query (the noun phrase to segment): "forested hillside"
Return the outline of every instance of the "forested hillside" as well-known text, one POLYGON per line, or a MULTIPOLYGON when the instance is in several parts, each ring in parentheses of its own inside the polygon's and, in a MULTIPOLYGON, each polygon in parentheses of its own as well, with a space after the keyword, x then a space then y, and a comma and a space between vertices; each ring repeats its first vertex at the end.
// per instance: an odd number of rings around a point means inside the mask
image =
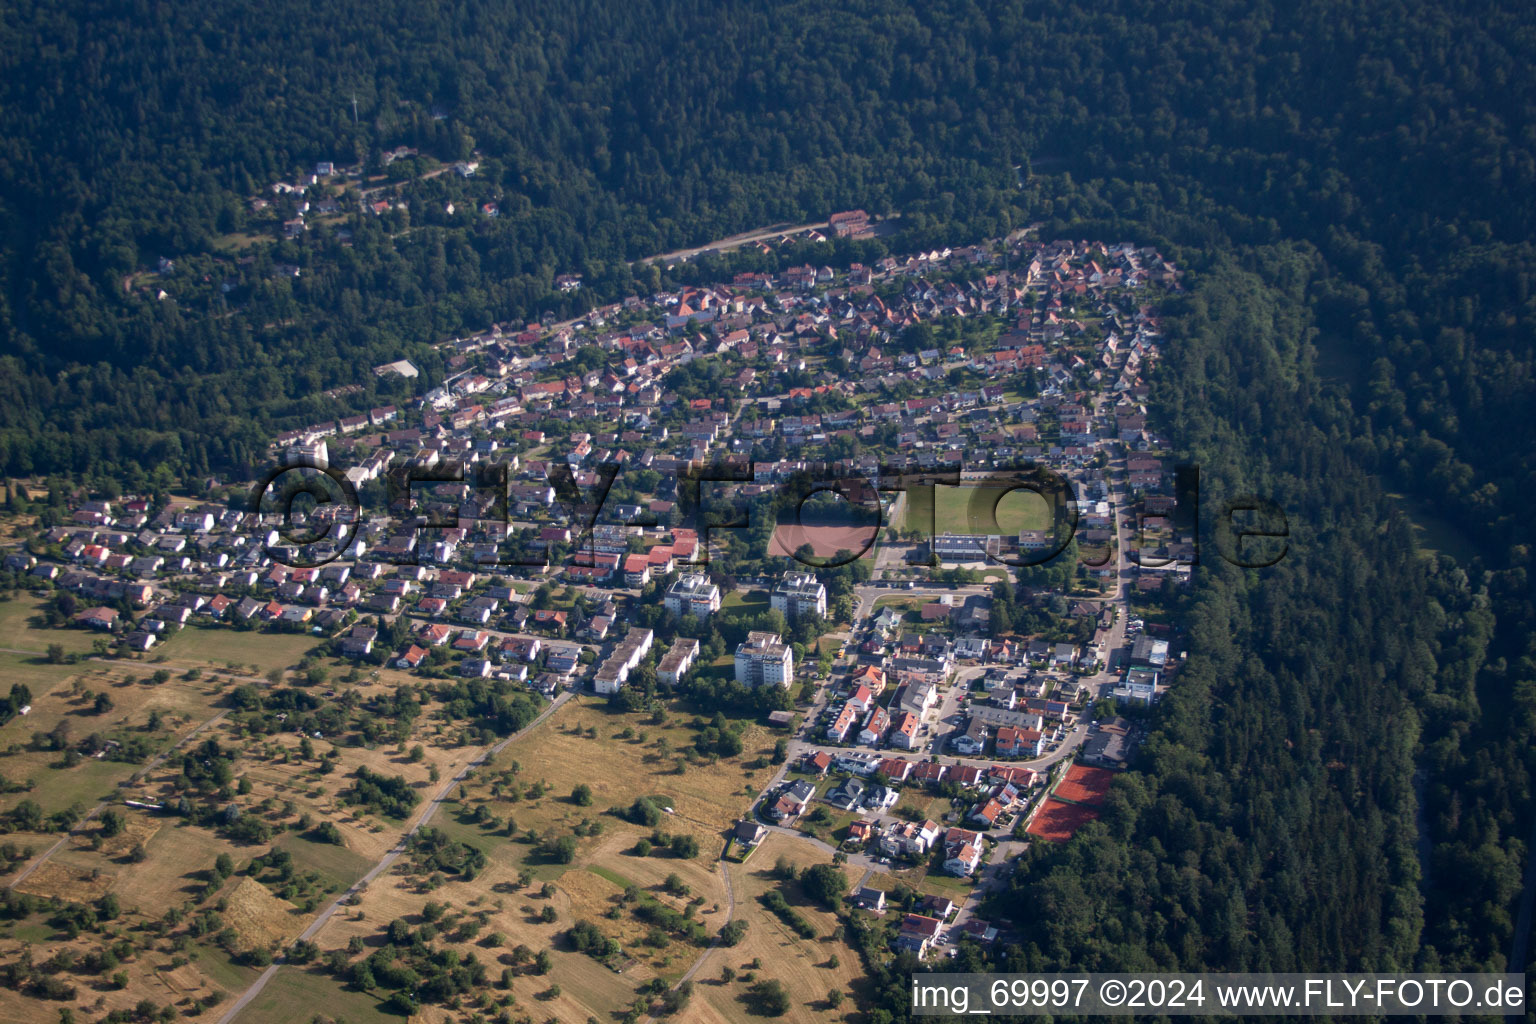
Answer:
POLYGON ((368 367, 445 335, 558 308, 553 275, 585 272, 585 301, 606 301, 657 282, 625 261, 745 229, 855 206, 903 216, 896 245, 963 241, 1039 220, 1047 233, 1158 241, 1193 271, 1156 396, 1165 428, 1218 488, 1272 493, 1288 506, 1296 533, 1291 558, 1264 574, 1207 566, 1188 609, 1197 652, 1148 749, 1148 771, 1118 788, 1114 812, 1068 847, 1037 855, 1008 898, 1030 937, 1012 963, 1256 967, 1502 965, 1526 850, 1536 669, 1527 506, 1536 494, 1536 295, 1536 37, 1525 4, 1403 2, 1000 4, 651 3, 201 5, 17 2, 0 27, 0 221, 5 227, 0 315, 0 471, 122 478, 242 468, 258 460, 267 431, 312 417, 317 390, 355 382, 378 394, 368 367), (410 217, 351 216, 349 246, 329 230, 243 249, 253 193, 320 160, 368 161, 401 144, 443 161, 479 153, 503 215, 455 222, 416 217, 439 186, 420 184, 410 217), (1459 564, 1417 554, 1403 506, 1433 511, 1471 541, 1459 564), (178 296, 164 302, 125 292, 122 281, 164 256, 178 260, 178 296), (1427 881, 1414 855, 1417 767, 1433 845, 1427 881), (250 282, 225 297, 216 282, 242 251, 259 252, 250 282), (304 268, 294 282, 262 275, 275 260, 304 268))

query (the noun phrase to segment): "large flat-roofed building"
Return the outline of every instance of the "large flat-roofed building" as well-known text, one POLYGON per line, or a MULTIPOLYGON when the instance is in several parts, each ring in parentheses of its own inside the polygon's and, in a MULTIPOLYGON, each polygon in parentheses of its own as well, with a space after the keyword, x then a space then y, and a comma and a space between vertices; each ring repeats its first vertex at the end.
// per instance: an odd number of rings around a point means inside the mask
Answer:
POLYGON ((932 551, 943 561, 970 562, 986 560, 989 538, 985 535, 956 534, 944 533, 933 537, 932 551))
POLYGON ((771 593, 771 607, 792 619, 813 614, 825 617, 827 608, 825 587, 815 574, 807 572, 789 572, 784 575, 771 593))
POLYGON ((671 647, 658 666, 657 677, 660 683, 670 686, 676 686, 691 667, 699 651, 699 642, 692 638, 679 638, 671 647))
POLYGON ((761 631, 750 631, 745 641, 738 646, 735 656, 735 677, 737 682, 750 687, 771 686, 787 687, 793 679, 793 652, 782 640, 779 634, 761 631))
POLYGON ((624 639, 613 650, 594 675, 594 690, 600 694, 612 694, 621 689, 631 671, 639 664, 652 644, 654 632, 647 628, 630 628, 624 639))
POLYGON ((686 574, 681 576, 668 587, 664 597, 664 604, 668 611, 680 616, 691 614, 701 619, 706 618, 719 609, 721 600, 720 589, 701 574, 686 574))

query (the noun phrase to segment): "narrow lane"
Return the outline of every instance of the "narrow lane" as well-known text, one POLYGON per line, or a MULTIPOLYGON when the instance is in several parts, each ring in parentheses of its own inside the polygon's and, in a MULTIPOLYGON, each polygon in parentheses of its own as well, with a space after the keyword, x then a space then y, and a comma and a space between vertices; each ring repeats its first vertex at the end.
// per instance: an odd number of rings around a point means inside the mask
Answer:
MULTIPOLYGON (((311 940, 353 896, 365 890, 370 883, 390 868, 406 850, 409 840, 428 824, 471 771, 492 759, 510 744, 526 735, 537 727, 574 695, 568 689, 555 698, 545 710, 524 728, 486 749, 446 782, 428 803, 416 821, 402 836, 399 842, 361 878, 326 907, 300 935, 299 940, 311 940)), ((229 1024, 264 988, 287 960, 280 955, 229 1008, 219 1020, 219 1024, 229 1024)))

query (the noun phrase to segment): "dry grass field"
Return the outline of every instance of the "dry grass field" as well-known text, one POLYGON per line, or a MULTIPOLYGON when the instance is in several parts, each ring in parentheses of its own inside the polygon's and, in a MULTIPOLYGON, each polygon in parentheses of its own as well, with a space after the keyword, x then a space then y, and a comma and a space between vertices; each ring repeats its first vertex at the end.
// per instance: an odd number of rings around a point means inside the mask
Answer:
POLYGON ((83 653, 91 651, 94 641, 101 635, 90 630, 77 628, 51 629, 42 626, 39 620, 39 610, 45 602, 29 593, 8 600, 0 601, 0 646, 14 652, 40 655, 45 654, 50 645, 57 644, 68 653, 83 653))
POLYGON ((224 897, 228 907, 223 916, 228 925, 236 931, 246 946, 282 946, 292 941, 303 929, 303 923, 294 912, 296 908, 272 894, 267 887, 249 877, 240 879, 224 897))
MULTIPOLYGON (((356 936, 368 950, 377 947, 388 924, 399 917, 419 926, 427 901, 448 905, 436 945, 458 950, 461 956, 472 954, 489 968, 489 978, 498 981, 503 968, 511 964, 510 951, 520 945, 535 951, 554 949, 551 973, 539 976, 527 964, 515 969, 510 992, 521 1007, 537 1007, 542 1019, 583 1021, 589 1016, 604 1017, 629 1003, 637 986, 656 975, 643 964, 637 964, 621 975, 583 954, 565 948, 560 936, 602 896, 574 883, 575 897, 559 886, 548 900, 541 896, 538 882, 527 888, 516 888, 517 868, 499 858, 470 883, 450 881, 428 894, 399 873, 378 878, 356 905, 335 916, 315 938, 323 950, 345 947, 356 936), (454 941, 456 914, 485 911, 484 923, 474 940, 454 941), (545 906, 553 907, 557 919, 550 924, 539 920, 545 906), (492 947, 482 944, 487 936, 500 933, 502 944, 492 947), (539 998, 558 985, 559 996, 539 998)), ((430 1021, 462 1020, 462 1015, 429 1005, 415 1019, 430 1021)), ((241 1024, 269 1019, 245 1014, 241 1024)), ((595 882, 604 881, 577 869, 571 869, 595 882)), ((498 984, 493 995, 503 994, 498 984)))
MULTIPOLYGON (((457 745, 459 733, 424 715, 408 745, 424 748, 418 762, 392 742, 372 749, 347 743, 336 747, 335 768, 322 776, 317 757, 332 748, 325 738, 311 738, 315 754, 303 760, 295 733, 249 736, 231 719, 211 721, 228 709, 228 694, 241 683, 272 686, 256 669, 291 667, 313 643, 309 637, 273 638, 208 630, 182 633, 190 642, 178 656, 144 661, 88 660, 57 666, 30 655, 0 655, 17 663, 32 694, 31 711, 0 728, 0 773, 13 791, 0 794, 0 814, 29 798, 47 814, 72 806, 87 810, 105 798, 124 823, 119 835, 105 836, 98 818, 69 833, 12 833, 5 840, 30 849, 33 859, 64 838, 53 855, 17 887, 18 892, 86 904, 114 898, 122 913, 110 928, 133 938, 134 952, 111 970, 125 976, 122 986, 80 971, 60 974, 76 987, 75 1000, 45 1000, 12 991, 0 1004, 0 1022, 52 1019, 61 1005, 94 1016, 98 1010, 131 1009, 141 998, 172 1005, 182 1019, 218 1019, 214 996, 228 998, 246 989, 258 973, 213 944, 214 932, 188 942, 189 917, 212 911, 237 948, 281 948, 300 932, 327 896, 351 883, 397 842, 406 824, 344 805, 337 798, 359 766, 408 779, 419 791, 438 788, 431 774, 450 777, 480 750, 457 745), (292 855, 299 907, 275 894, 286 884, 269 873, 260 881, 242 873, 253 856, 267 852, 269 844, 241 845, 220 837, 214 830, 122 804, 124 799, 167 802, 179 793, 180 753, 157 767, 87 756, 66 768, 62 752, 35 748, 34 733, 48 734, 62 725, 72 746, 95 732, 107 739, 146 739, 151 757, 206 725, 197 737, 238 752, 233 773, 241 791, 226 798, 280 828, 275 845, 292 855), (346 846, 313 841, 290 829, 303 817, 337 824, 346 846), (209 873, 220 853, 230 856, 236 874, 209 896, 209 873), (184 915, 167 932, 143 929, 170 911, 184 915), (280 641, 267 649, 222 643, 230 637, 280 641), (172 675, 157 685, 150 677, 162 668, 172 675), (98 694, 106 694, 111 706, 97 710, 98 694)), ((72 941, 44 912, 0 924, 0 962, 13 961, 28 942, 33 957, 43 962, 63 951, 92 954, 117 940, 88 928, 72 941)), ((395 681, 367 682, 357 688, 360 698, 391 691, 395 681)), ((2 622, 16 637, 26 621, 14 613, 2 622)), ((33 861, 14 864, 11 878, 33 861)))
POLYGON ((61 752, 31 748, 34 736, 61 729, 69 742, 77 744, 94 733, 108 739, 148 738, 157 753, 215 715, 221 684, 206 677, 192 682, 176 676, 159 685, 149 683, 150 671, 112 663, 89 661, 72 666, 68 674, 60 673, 44 688, 33 685, 31 712, 0 726, 0 776, 12 783, 33 783, 30 789, 0 794, 0 813, 29 798, 50 813, 77 803, 88 807, 112 793, 117 784, 135 774, 141 766, 107 757, 87 757, 70 767, 61 767, 61 752), (111 703, 109 711, 96 711, 96 698, 104 694, 111 703), (159 728, 149 730, 151 715, 159 715, 159 728))
POLYGON ((24 684, 35 693, 48 689, 62 679, 66 679, 80 671, 81 665, 52 664, 40 655, 20 654, 4 649, 3 637, 0 637, 0 677, 4 682, 4 689, 8 692, 11 685, 17 683, 24 684))
POLYGON ((239 863, 249 858, 250 851, 216 835, 208 829, 185 826, 164 818, 154 817, 136 811, 130 812, 129 829, 136 833, 147 824, 154 828, 144 842, 147 858, 139 863, 116 861, 92 866, 112 875, 111 891, 118 895, 124 906, 153 915, 192 898, 201 887, 200 873, 210 868, 220 854, 227 854, 239 863))
MULTIPOLYGON (((664 949, 650 949, 644 942, 649 926, 633 918, 622 898, 631 885, 675 910, 702 896, 695 915, 712 935, 725 920, 727 900, 720 866, 710 858, 637 857, 629 850, 641 829, 616 826, 559 871, 551 897, 540 896, 540 880, 525 888, 517 887, 518 856, 530 848, 502 837, 486 840, 491 866, 471 883, 449 882, 429 893, 420 892, 412 880, 397 872, 375 882, 357 906, 339 913, 316 938, 323 950, 345 947, 355 936, 371 949, 396 917, 418 926, 428 900, 447 905, 436 942, 487 963, 495 980, 515 946, 553 950, 553 967, 547 976, 515 968, 510 989, 517 1007, 530 1008, 542 1020, 610 1019, 630 1003, 637 988, 656 976, 673 983, 704 954, 691 1002, 676 1019, 694 1024, 753 1020, 741 996, 751 982, 742 975, 779 978, 791 994, 793 1005, 786 1021, 823 1021, 853 1014, 861 970, 857 953, 833 935, 837 922, 832 914, 811 905, 791 886, 788 897, 819 933, 818 939, 801 939, 756 900, 779 883, 772 873, 780 856, 800 868, 825 861, 825 854, 805 841, 772 835, 747 865, 729 864, 736 915, 749 922, 746 936, 739 945, 708 950, 675 939, 664 949), (563 933, 577 920, 588 920, 622 944, 629 957, 620 973, 566 946, 563 933), (458 915, 483 913, 485 919, 472 940, 453 941, 458 915), (662 883, 673 872, 690 888, 686 898, 666 894, 662 883), (831 1011, 824 999, 832 987, 850 996, 838 1011, 831 1011), (538 915, 546 905, 554 909, 557 921, 545 924, 538 915), (739 976, 730 983, 721 982, 721 969, 729 965, 739 976), (483 940, 494 932, 501 940, 492 947, 483 940), (607 916, 613 907, 621 908, 617 919, 607 916)), ((339 982, 285 967, 282 975, 298 974, 277 991, 313 994, 333 989, 355 999, 361 994, 346 992, 339 982)), ((425 1006, 412 1020, 463 1023, 467 1011, 425 1006)), ((269 1015, 282 1004, 266 996, 240 1017, 240 1024, 281 1018, 255 1015, 258 1006, 269 1015)), ((498 999, 503 993, 498 983, 487 994, 498 999)))
MULTIPOLYGON (((773 776, 774 767, 750 768, 750 762, 771 752, 776 736, 757 724, 748 725, 743 738, 743 754, 708 765, 688 765, 680 775, 676 770, 680 754, 693 747, 697 732, 688 724, 697 716, 677 709, 670 712, 665 725, 654 725, 647 716, 618 714, 590 697, 569 702, 544 726, 507 748, 480 776, 489 777, 517 762, 521 780, 547 782, 552 797, 565 798, 579 784, 587 784, 593 792, 593 806, 584 809, 558 799, 498 808, 498 813, 511 813, 521 827, 541 828, 570 823, 613 807, 627 807, 637 796, 649 796, 674 809, 660 827, 672 832, 698 830, 704 852, 718 853, 725 833, 746 809, 749 795, 773 776), (704 846, 704 835, 719 836, 714 849, 704 846), (635 734, 626 740, 620 735, 627 727, 635 734)), ((476 796, 483 795, 479 786, 468 791, 476 796)))
POLYGON ((309 1022, 317 1013, 352 1024, 401 1024, 403 1018, 383 1009, 380 1000, 374 995, 342 985, 318 968, 286 966, 279 970, 258 996, 244 1008, 236 1020, 240 1024, 281 1024, 285 1022, 309 1022))
POLYGON ((150 654, 152 659, 169 661, 172 665, 214 665, 235 664, 251 667, 258 673, 291 667, 318 644, 312 635, 243 631, 222 627, 191 625, 170 636, 150 654))
MULTIPOLYGON (((11 991, 0 1002, 0 1024, 53 1018, 64 1005, 90 1018, 146 1000, 174 1007, 179 1019, 209 1024, 261 973, 236 955, 241 949, 282 949, 340 892, 391 850, 434 793, 481 752, 478 743, 462 745, 463 727, 425 713, 406 742, 359 746, 350 738, 249 733, 230 712, 230 692, 245 682, 270 690, 266 672, 293 668, 313 644, 312 638, 188 628, 149 658, 51 664, 39 655, 58 636, 89 646, 90 633, 32 630, 22 601, 0 609, 0 649, 0 671, 11 666, 32 691, 32 711, 0 729, 1 815, 30 798, 47 814, 108 800, 122 831, 108 837, 98 820, 80 825, 17 891, 122 910, 105 932, 87 928, 74 938, 44 911, 0 923, 0 962, 13 961, 27 947, 38 962, 68 949, 79 958, 126 938, 133 950, 102 975, 65 970, 76 998, 57 1002, 11 991), (221 799, 278 829, 272 843, 241 844, 170 814, 127 808, 124 799, 170 804, 182 791, 181 749, 157 767, 87 756, 65 768, 63 754, 33 740, 62 726, 74 745, 95 732, 110 740, 147 739, 151 757, 196 733, 234 754, 233 781, 221 799), (340 800, 359 768, 405 779, 422 798, 406 821, 388 818, 340 800), (246 866, 272 848, 292 856, 292 881, 271 867, 250 875, 246 866), (299 826, 334 823, 345 845, 332 845, 299 826), (219 855, 228 856, 234 875, 209 884, 219 855), (212 931, 188 930, 211 913, 212 931), (163 668, 171 678, 156 685, 149 677, 163 668)), ((616 1019, 653 978, 673 984, 706 950, 674 934, 662 942, 625 894, 628 889, 697 921, 710 937, 726 922, 730 900, 719 856, 725 834, 776 769, 767 761, 777 735, 754 723, 743 727, 740 755, 711 758, 695 748, 707 719, 675 703, 663 718, 614 712, 602 701, 579 697, 475 773, 431 823, 451 838, 483 850, 488 864, 472 881, 411 874, 407 855, 315 936, 322 952, 346 948, 354 936, 371 950, 395 917, 419 926, 428 900, 449 906, 435 942, 486 963, 492 984, 456 1008, 425 1006, 412 1020, 467 1023, 475 1012, 571 1021, 616 1019), (570 947, 565 934, 578 919, 590 921, 622 945, 626 955, 608 965, 570 947), (698 856, 681 858, 662 845, 643 857, 635 845, 656 831, 694 838, 698 856), (507 989, 500 980, 516 947, 553 951, 549 974, 514 965, 507 989), (624 811, 641 795, 667 810, 654 829, 629 821, 624 811), (539 839, 581 832, 568 864, 541 851, 539 839), (591 787, 591 803, 580 806, 571 796, 576 785, 591 787), (671 875, 687 890, 668 891, 671 875)), ((756 902, 780 853, 807 864, 823 856, 808 844, 776 836, 745 865, 729 864, 737 914, 750 924, 741 946, 711 950, 683 1018, 690 1022, 745 1021, 744 983, 719 984, 719 969, 728 964, 784 980, 795 1001, 791 1021, 836 1016, 822 1003, 829 987, 849 993, 860 968, 854 951, 828 937, 836 921, 822 910, 800 907, 824 938, 800 940, 756 902)), ((309 1019, 318 1008, 352 1023, 401 1019, 382 1009, 387 992, 359 992, 314 967, 286 966, 240 1017, 242 1024, 309 1019)), ((310 692, 353 691, 360 702, 418 680, 392 670, 369 671, 356 683, 343 680, 348 667, 326 660, 331 679, 310 692)), ((63 834, 14 833, 3 838, 41 854, 63 834)))
MULTIPOLYGON (((676 936, 660 947, 646 944, 651 925, 638 919, 624 897, 630 887, 680 913, 692 903, 692 914, 711 936, 726 919, 727 891, 716 860, 725 832, 748 804, 748 791, 770 778, 773 766, 750 768, 747 764, 771 749, 773 736, 753 724, 747 727, 742 755, 676 771, 677 758, 695 742, 694 716, 673 709, 665 723, 609 711, 605 703, 578 700, 565 705, 556 715, 479 770, 432 824, 446 835, 484 851, 488 867, 469 883, 449 877, 430 891, 403 866, 374 882, 356 904, 333 918, 316 938, 323 951, 346 947, 354 937, 370 945, 396 917, 418 924, 428 900, 452 906, 445 920, 460 912, 485 915, 474 937, 457 942, 453 928, 440 928, 437 941, 478 957, 498 980, 510 948, 553 949, 553 966, 548 976, 515 969, 510 991, 520 1007, 531 1007, 542 1020, 611 1019, 634 999, 637 987, 654 978, 677 981, 705 950, 676 936), (673 809, 656 826, 670 835, 691 834, 699 843, 699 856, 685 859, 659 847, 648 856, 638 856, 634 845, 653 831, 609 811, 626 807, 641 795, 673 809), (624 947, 621 972, 567 946, 563 935, 578 920, 588 920, 624 947), (571 864, 552 863, 528 836, 567 835, 585 822, 598 822, 601 833, 581 837, 571 864), (570 796, 578 783, 592 787, 592 803, 581 807, 570 796), (674 874, 687 888, 686 895, 668 893, 665 883, 674 874), (481 945, 492 932, 501 936, 497 946, 481 945), (515 821, 517 837, 506 836, 506 820, 515 821), (545 907, 553 908, 555 922, 541 920, 545 907), (495 822, 489 829, 475 819, 488 814, 495 822), (524 888, 518 880, 525 871, 533 881, 524 888), (546 881, 554 886, 548 898, 540 893, 546 881)), ((419 1020, 463 1020, 463 1013, 424 1006, 419 1020)), ((293 987, 306 990, 326 981, 311 977, 293 987)), ((845 952, 849 971, 857 966, 845 952)))
MULTIPOLYGON (((745 864, 729 863, 736 916, 749 923, 745 938, 738 946, 716 949, 703 969, 695 977, 694 998, 678 1019, 689 1024, 723 1020, 738 1024, 758 1020, 740 998, 750 984, 743 975, 779 979, 791 997, 791 1010, 780 1020, 801 1024, 857 1017, 854 996, 863 973, 857 952, 841 940, 831 938, 838 922, 832 914, 805 900, 793 885, 784 890, 789 903, 818 931, 817 939, 802 939, 757 900, 764 893, 781 885, 773 872, 780 857, 799 869, 828 861, 827 855, 807 841, 776 833, 770 835, 745 864), (837 988, 847 997, 836 1011, 825 1002, 829 989, 837 988), (723 984, 721 969, 728 966, 736 972, 736 980, 723 984), (761 964, 754 972, 754 959, 761 964), (837 967, 830 966, 835 955, 837 967)), ((852 885, 862 873, 849 867, 844 872, 852 885)))

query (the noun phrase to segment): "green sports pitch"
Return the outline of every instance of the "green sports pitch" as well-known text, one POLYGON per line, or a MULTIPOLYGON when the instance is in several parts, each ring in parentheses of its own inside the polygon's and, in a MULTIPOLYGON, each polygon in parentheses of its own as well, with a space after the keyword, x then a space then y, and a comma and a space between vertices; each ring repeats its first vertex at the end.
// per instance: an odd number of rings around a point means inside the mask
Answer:
POLYGON ((1016 534, 1022 530, 1049 530, 1051 526, 1050 508, 1040 495, 1023 489, 1009 491, 1006 487, 984 485, 936 486, 929 488, 914 488, 908 491, 900 529, 908 531, 979 535, 1016 534))

